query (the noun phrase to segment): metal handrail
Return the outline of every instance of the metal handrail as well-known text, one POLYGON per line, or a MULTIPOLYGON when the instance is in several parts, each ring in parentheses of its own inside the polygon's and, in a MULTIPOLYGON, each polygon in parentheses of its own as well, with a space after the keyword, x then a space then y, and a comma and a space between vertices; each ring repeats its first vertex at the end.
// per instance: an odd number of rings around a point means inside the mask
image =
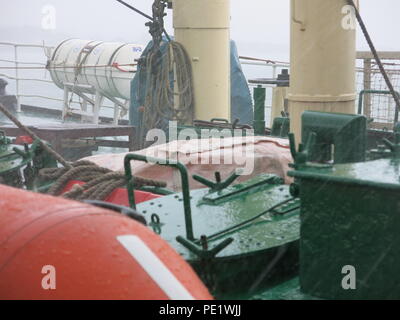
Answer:
MULTIPOLYGON (((361 90, 359 94, 358 109, 358 114, 362 114, 363 110, 363 96, 366 94, 382 94, 389 95, 393 94, 389 91, 385 90, 361 90)), ((394 125, 395 124, 398 122, 399 115, 399 111, 397 107, 395 107, 394 125)), ((396 95, 400 97, 400 93, 396 91, 395 90, 396 95)))
POLYGON ((241 65, 250 65, 266 67, 272 68, 272 77, 276 79, 278 68, 290 68, 290 63, 272 63, 274 64, 269 63, 271 62, 259 60, 261 61, 256 61, 244 59, 241 58, 240 61, 241 65))
MULTIPOLYGON (((43 63, 34 61, 23 61, 19 59, 19 48, 33 48, 50 50, 55 48, 53 46, 49 46, 38 44, 4 42, 0 42, 0 46, 8 46, 14 48, 14 59, 0 59, 0 62, 9 63, 15 67, 15 73, 12 75, 4 73, 0 73, 0 77, 3 77, 15 81, 16 87, 15 95, 17 100, 17 111, 21 112, 21 98, 37 98, 52 101, 57 101, 62 102, 63 98, 58 98, 36 94, 24 94, 21 90, 20 82, 30 81, 35 82, 48 83, 52 85, 53 81, 40 78, 35 78, 21 77, 19 66, 24 65, 32 65, 47 66, 43 63)), ((276 77, 279 68, 289 68, 289 63, 269 63, 266 61, 253 61, 244 59, 240 59, 241 65, 250 65, 272 68, 272 77, 276 77)), ((265 85, 266 88, 272 89, 273 85, 265 85)), ((112 106, 103 106, 103 107, 112 109, 112 106)), ((272 108, 268 104, 265 108, 272 108)), ((255 84, 249 84, 250 88, 255 84)), ((77 101, 73 101, 73 103, 80 103, 77 101)))
POLYGON ((127 184, 128 195, 129 201, 131 208, 136 209, 136 204, 134 190, 134 177, 132 173, 131 162, 135 160, 157 165, 171 167, 178 170, 180 172, 182 187, 182 192, 184 212, 185 223, 186 231, 186 235, 187 239, 191 240, 195 240, 193 230, 193 226, 191 210, 191 206, 189 182, 189 178, 188 171, 185 165, 176 160, 166 159, 162 159, 150 157, 144 155, 136 154, 127 154, 124 159, 124 165, 125 173, 127 184))
MULTIPOLYGON (((35 81, 49 83, 53 83, 53 81, 49 80, 34 78, 18 78, 11 76, 10 76, 6 74, 0 73, 0 76, 11 80, 22 81, 35 81)), ((22 96, 22 95, 18 93, 18 96, 22 96)))
POLYGON ((29 62, 23 62, 19 61, 11 60, 0 59, 0 62, 13 63, 14 63, 18 62, 19 64, 34 65, 46 66, 46 64, 45 63, 29 62))
MULTIPOLYGON (((35 94, 28 95, 21 92, 21 88, 20 83, 24 81, 40 82, 52 84, 53 81, 40 78, 35 78, 21 77, 19 66, 26 65, 33 65, 46 66, 46 63, 31 61, 23 61, 18 58, 19 48, 33 48, 49 50, 55 48, 52 46, 47 46, 43 44, 16 43, 10 42, 0 42, 0 46, 8 46, 14 48, 14 59, 0 59, 0 62, 7 63, 15 66, 15 74, 11 75, 10 74, 0 73, 0 77, 4 77, 11 80, 15 81, 16 87, 17 111, 21 112, 21 106, 20 102, 21 98, 33 97, 53 101, 63 101, 63 99, 35 94)), ((272 69, 272 78, 276 78, 279 70, 283 68, 290 68, 290 63, 253 58, 247 59, 241 56, 240 61, 241 65, 251 65, 259 67, 266 67, 272 69)), ((359 106, 362 108, 363 94, 368 93, 366 89, 360 92, 359 106)), ((271 90, 276 85, 262 84, 261 86, 271 90)), ((249 87, 255 87, 259 85, 257 84, 248 83, 249 87)), ((398 111, 396 109, 395 120, 398 120, 398 111)), ((266 108, 271 108, 271 104, 267 103, 266 108)), ((105 108, 115 108, 111 106, 104 105, 105 108)), ((357 71, 363 71, 363 68, 356 68, 357 71)), ((388 94, 385 92, 374 92, 369 93, 377 93, 388 94)), ((74 100, 73 103, 80 103, 74 100)))
MULTIPOLYGON (((14 60, 0 59, 0 62, 14 64, 15 73, 13 76, 9 74, 0 73, 0 77, 15 81, 16 86, 16 90, 15 94, 17 101, 17 112, 21 112, 21 98, 37 98, 46 100, 63 102, 63 99, 35 94, 22 94, 20 86, 20 82, 24 81, 41 82, 45 83, 54 84, 53 80, 48 80, 41 78, 26 78, 20 77, 19 70, 19 65, 33 65, 46 66, 46 63, 23 61, 19 60, 18 55, 18 48, 26 48, 49 49, 54 49, 54 47, 50 46, 35 44, 16 43, 8 42, 0 42, 0 46, 8 46, 14 48, 14 60)), ((114 107, 107 105, 102 106, 108 109, 113 109, 114 107)), ((81 102, 73 100, 72 103, 76 103, 78 104, 81 102)), ((47 70, 43 69, 45 71, 47 70)))
MULTIPOLYGON (((39 82, 52 83, 51 81, 37 78, 20 78, 19 73, 19 65, 44 65, 46 64, 38 63, 34 62, 20 61, 18 57, 18 48, 34 48, 53 49, 53 47, 44 45, 32 44, 26 44, 7 42, 0 42, 0 46, 8 46, 14 48, 14 60, 8 60, 4 59, 0 60, 0 61, 8 63, 13 63, 15 67, 15 75, 11 76, 6 74, 0 74, 0 76, 4 77, 11 80, 14 80, 16 84, 16 94, 15 94, 17 101, 17 112, 21 112, 21 97, 25 97, 20 91, 20 81, 34 81, 39 82)), ((54 98, 41 96, 41 98, 50 100, 54 100, 54 98)))
POLYGON ((50 49, 55 48, 52 46, 47 46, 43 44, 44 45, 34 44, 25 44, 9 42, 0 42, 0 45, 10 46, 19 47, 28 47, 45 48, 50 49))

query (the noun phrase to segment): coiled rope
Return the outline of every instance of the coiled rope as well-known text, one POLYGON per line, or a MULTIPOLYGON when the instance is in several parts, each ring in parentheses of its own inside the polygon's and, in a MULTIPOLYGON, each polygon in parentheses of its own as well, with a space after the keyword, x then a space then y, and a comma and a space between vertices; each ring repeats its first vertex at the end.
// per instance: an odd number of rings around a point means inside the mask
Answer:
POLYGON ((192 123, 194 116, 194 99, 193 76, 190 59, 186 51, 182 45, 174 41, 168 41, 166 52, 162 57, 160 51, 150 51, 146 58, 146 76, 148 85, 146 90, 141 129, 140 135, 141 147, 144 147, 145 135, 149 129, 160 128, 165 120, 176 121, 180 124, 192 123), (175 74, 175 86, 171 85, 172 81, 172 74, 175 74))
MULTIPOLYGON (((73 169, 61 168, 47 168, 40 170, 39 177, 43 180, 56 180, 47 193, 56 197, 63 190, 69 181, 74 180, 79 180, 86 183, 83 185, 75 185, 70 191, 63 194, 64 198, 79 200, 104 200, 110 193, 116 189, 126 185, 126 178, 124 172, 115 172, 109 169, 97 166, 97 165, 89 161, 78 161, 72 164, 73 169)), ((135 189, 143 186, 166 187, 166 183, 161 181, 152 180, 139 177, 134 177, 135 189)))
MULTIPOLYGON (((78 200, 103 200, 115 189, 126 185, 126 180, 124 172, 115 172, 109 169, 101 167, 89 161, 80 161, 73 163, 67 162, 63 157, 44 142, 31 130, 24 125, 0 103, 0 111, 4 113, 15 125, 27 134, 33 139, 38 141, 43 149, 51 155, 55 159, 65 167, 61 168, 46 168, 39 170, 39 178, 43 181, 51 181, 56 180, 47 193, 54 196, 58 196, 63 189, 70 180, 79 180, 85 182, 84 186, 75 185, 71 191, 61 195, 66 198, 78 200)), ((134 180, 136 188, 143 186, 166 187, 165 182, 135 177, 134 180)))

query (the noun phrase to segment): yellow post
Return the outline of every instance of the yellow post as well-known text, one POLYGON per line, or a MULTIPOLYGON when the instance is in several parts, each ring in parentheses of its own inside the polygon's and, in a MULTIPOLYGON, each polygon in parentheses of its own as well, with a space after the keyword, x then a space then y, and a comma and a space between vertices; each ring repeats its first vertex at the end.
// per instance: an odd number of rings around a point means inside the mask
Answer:
POLYGON ((354 17, 351 13, 351 8, 345 0, 291 0, 291 76, 289 93, 288 97, 291 126, 291 132, 295 133, 296 141, 301 141, 301 114, 306 110, 345 113, 355 113, 356 90, 355 85, 356 37, 356 22, 354 17))
POLYGON ((270 123, 270 127, 272 127, 274 119, 277 117, 282 117, 281 113, 283 112, 281 111, 288 111, 286 110, 285 109, 285 100, 287 99, 288 93, 288 87, 275 87, 274 89, 273 87, 272 98, 272 106, 270 123))
POLYGON ((173 19, 175 34, 175 40, 184 46, 190 58, 192 63, 194 82, 195 106, 195 118, 201 120, 209 120, 212 118, 224 118, 230 120, 230 4, 230 0, 173 0, 173 19))

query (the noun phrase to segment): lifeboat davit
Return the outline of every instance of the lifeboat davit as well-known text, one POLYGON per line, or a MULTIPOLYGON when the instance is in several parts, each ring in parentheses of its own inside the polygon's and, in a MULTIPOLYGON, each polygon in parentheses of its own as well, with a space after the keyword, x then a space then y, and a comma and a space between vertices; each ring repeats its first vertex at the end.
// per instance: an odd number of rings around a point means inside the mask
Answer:
POLYGON ((198 299, 204 300, 212 298, 207 289, 187 263, 162 239, 142 224, 118 213, 81 203, 20 190, 0 185, 0 299, 128 299, 153 300, 175 299, 179 300, 198 299))

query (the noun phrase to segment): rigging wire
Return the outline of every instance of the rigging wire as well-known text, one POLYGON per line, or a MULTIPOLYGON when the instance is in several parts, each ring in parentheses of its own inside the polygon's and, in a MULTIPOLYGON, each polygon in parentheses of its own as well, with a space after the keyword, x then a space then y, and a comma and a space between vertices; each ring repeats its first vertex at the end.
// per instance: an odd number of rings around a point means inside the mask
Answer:
POLYGON ((23 131, 33 139, 38 141, 42 148, 48 152, 55 159, 66 168, 70 169, 71 167, 72 169, 71 164, 66 161, 63 157, 52 148, 45 143, 30 129, 26 126, 21 123, 4 105, 0 103, 0 111, 10 119, 17 127, 23 131))
MULTIPOLYGON (((132 10, 146 18, 154 22, 155 19, 149 15, 132 6, 125 2, 121 0, 115 0, 118 2, 122 4, 128 8, 132 10)), ((163 26, 162 30, 164 34, 168 40, 169 41, 171 41, 171 39, 169 35, 163 26)))
MULTIPOLYGON (((39 171, 39 177, 43 180, 56 180, 47 193, 53 195, 57 195, 66 185, 70 180, 79 179, 87 183, 83 186, 79 186, 75 185, 69 192, 63 195, 63 197, 72 199, 81 200, 87 199, 94 200, 103 200, 116 189, 126 185, 126 178, 124 172, 115 172, 109 169, 101 167, 93 163, 86 161, 80 161, 73 163, 69 162, 60 154, 42 140, 30 129, 19 121, 4 105, 0 103, 0 111, 10 119, 15 125, 40 144, 40 146, 62 165, 64 168, 44 168, 39 171)), ((135 177, 135 187, 138 188, 142 186, 166 187, 166 182, 138 177, 135 177)))
POLYGON ((354 8, 357 20, 373 55, 389 90, 391 93, 396 104, 397 109, 400 111, 400 99, 396 92, 386 71, 379 56, 370 36, 363 20, 358 9, 353 0, 347 0, 348 4, 354 8))

